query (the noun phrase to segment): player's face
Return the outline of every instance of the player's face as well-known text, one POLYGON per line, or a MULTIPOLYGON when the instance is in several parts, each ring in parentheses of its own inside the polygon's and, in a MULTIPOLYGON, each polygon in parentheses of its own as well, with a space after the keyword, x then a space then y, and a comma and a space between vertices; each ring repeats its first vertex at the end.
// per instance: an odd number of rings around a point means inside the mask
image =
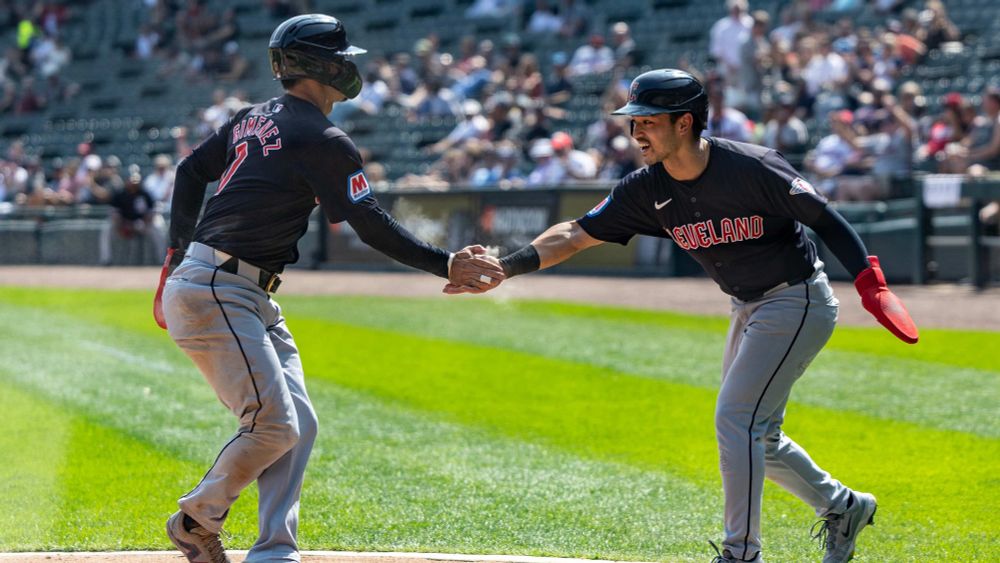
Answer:
POLYGON ((632 136, 638 143, 644 164, 649 165, 665 160, 676 153, 681 141, 677 128, 678 123, 672 123, 669 114, 659 114, 650 116, 635 116, 632 120, 632 136))

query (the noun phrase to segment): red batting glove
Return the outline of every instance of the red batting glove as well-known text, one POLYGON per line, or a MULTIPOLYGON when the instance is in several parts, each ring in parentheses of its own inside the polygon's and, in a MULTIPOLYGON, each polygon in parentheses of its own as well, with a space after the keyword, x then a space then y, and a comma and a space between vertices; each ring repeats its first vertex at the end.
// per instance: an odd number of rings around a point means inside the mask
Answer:
POLYGON ((179 255, 178 259, 175 264, 174 256, 177 249, 173 248, 168 248, 161 272, 157 289, 154 297, 153 312, 154 319, 159 327, 163 329, 167 328, 162 306, 162 295, 166 280, 177 266, 183 258, 183 253, 179 255))
POLYGON ((909 344, 917 343, 919 337, 918 330, 909 314, 898 297, 888 289, 885 278, 876 256, 869 256, 870 267, 861 272, 855 280, 855 286, 861 298, 864 308, 870 313, 886 328, 901 340, 909 344))

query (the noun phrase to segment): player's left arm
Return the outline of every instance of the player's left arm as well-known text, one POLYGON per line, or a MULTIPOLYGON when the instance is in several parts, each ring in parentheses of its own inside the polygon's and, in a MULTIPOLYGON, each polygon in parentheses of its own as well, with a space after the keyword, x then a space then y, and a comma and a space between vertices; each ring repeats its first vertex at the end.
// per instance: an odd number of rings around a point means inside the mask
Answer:
POLYGON ((494 287, 505 278, 503 271, 496 259, 485 255, 485 249, 478 246, 468 247, 454 254, 417 238, 379 205, 364 173, 362 160, 353 142, 335 127, 324 132, 328 136, 316 149, 303 156, 303 174, 316 195, 325 214, 331 223, 346 220, 366 244, 398 262, 447 279, 451 282, 472 288, 477 293, 494 287))
POLYGON ((773 174, 768 176, 767 184, 776 183, 776 189, 767 189, 767 196, 778 212, 811 227, 855 279, 855 286, 862 300, 862 306, 901 341, 912 344, 918 342, 919 334, 915 324, 899 298, 888 287, 877 257, 868 255, 868 251, 858 235, 842 215, 827 205, 825 198, 816 192, 808 182, 801 178, 791 165, 774 150, 761 161, 773 174))
MULTIPOLYGON (((202 205, 207 184, 221 177, 227 164, 227 135, 231 128, 232 120, 207 138, 186 157, 178 165, 175 175, 169 232, 169 242, 154 299, 153 312, 155 322, 163 329, 167 329, 162 307, 162 294, 166 280, 182 261, 187 247, 193 236, 202 205)), ((242 112, 236 115, 242 116, 242 112)))

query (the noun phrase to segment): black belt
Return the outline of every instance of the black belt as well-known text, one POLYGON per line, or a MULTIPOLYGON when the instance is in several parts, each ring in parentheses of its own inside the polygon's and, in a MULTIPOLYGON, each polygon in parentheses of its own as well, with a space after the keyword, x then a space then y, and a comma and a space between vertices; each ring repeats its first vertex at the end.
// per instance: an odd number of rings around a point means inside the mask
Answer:
POLYGON ((277 273, 267 271, 207 245, 193 241, 187 248, 187 255, 217 267, 221 270, 244 278, 254 283, 267 293, 275 293, 282 282, 277 273))
MULTIPOLYGON (((259 271, 256 279, 248 278, 259 286, 263 290, 267 293, 276 293, 282 281, 278 274, 254 267, 259 271)), ((248 277, 245 274, 240 272, 240 260, 234 257, 218 265, 221 270, 244 277, 248 277)))

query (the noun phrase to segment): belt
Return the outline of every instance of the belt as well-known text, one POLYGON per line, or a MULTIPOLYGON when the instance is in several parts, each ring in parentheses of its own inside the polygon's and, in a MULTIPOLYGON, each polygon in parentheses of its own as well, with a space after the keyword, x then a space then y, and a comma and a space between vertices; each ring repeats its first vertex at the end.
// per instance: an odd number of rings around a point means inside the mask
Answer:
POLYGON ((275 293, 281 283, 281 279, 277 273, 270 272, 248 263, 224 252, 198 242, 191 242, 185 255, 206 262, 226 272, 240 276, 251 281, 267 293, 275 293))

